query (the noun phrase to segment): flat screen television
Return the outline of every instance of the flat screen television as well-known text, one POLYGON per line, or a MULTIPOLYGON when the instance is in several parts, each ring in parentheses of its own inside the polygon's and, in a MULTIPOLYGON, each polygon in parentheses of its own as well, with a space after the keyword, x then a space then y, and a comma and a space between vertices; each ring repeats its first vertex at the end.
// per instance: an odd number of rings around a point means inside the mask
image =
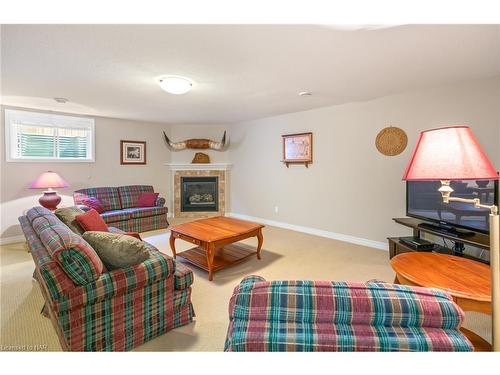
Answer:
MULTIPOLYGON (((436 223, 446 229, 451 229, 460 228, 470 231, 484 233, 489 233, 489 216, 490 210, 481 208, 475 208, 472 204, 457 202, 443 203, 441 194, 438 190, 441 185, 440 181, 407 181, 407 199, 406 212, 408 216, 436 223)), ((494 204, 498 205, 498 181, 494 180, 476 181, 462 180, 464 181, 451 181, 450 185, 454 190, 451 196, 466 198, 480 198, 482 204, 486 204, 490 205, 494 204)))

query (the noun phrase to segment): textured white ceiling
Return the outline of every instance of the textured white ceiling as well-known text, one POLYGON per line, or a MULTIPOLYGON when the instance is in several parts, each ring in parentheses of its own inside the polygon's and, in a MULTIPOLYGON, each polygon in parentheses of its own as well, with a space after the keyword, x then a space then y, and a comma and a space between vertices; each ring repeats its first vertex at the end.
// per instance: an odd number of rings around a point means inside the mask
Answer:
POLYGON ((355 101, 365 100, 403 91, 496 75, 500 74, 500 27, 496 25, 415 25, 367 30, 344 30, 329 26, 288 25, 2 25, 1 30, 1 72, 2 104, 166 123, 227 123, 355 101), (176 96, 162 92, 154 78, 164 74, 188 76, 196 82, 194 89, 186 95, 176 96), (65 97, 71 101, 65 104, 56 103, 52 97, 65 97), (312 97, 298 97, 298 91, 311 91, 312 97))

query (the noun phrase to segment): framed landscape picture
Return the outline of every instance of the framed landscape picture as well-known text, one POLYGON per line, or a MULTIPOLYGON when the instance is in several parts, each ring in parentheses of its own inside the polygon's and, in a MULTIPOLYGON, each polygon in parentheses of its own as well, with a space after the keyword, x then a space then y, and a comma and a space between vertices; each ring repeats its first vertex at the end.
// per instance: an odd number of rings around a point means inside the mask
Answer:
POLYGON ((307 133, 282 135, 283 149, 283 159, 282 161, 288 168, 289 164, 303 164, 307 167, 312 161, 312 133, 307 133))
POLYGON ((137 141, 121 140, 120 142, 121 150, 120 155, 122 165, 137 165, 146 164, 146 142, 142 141, 137 141))

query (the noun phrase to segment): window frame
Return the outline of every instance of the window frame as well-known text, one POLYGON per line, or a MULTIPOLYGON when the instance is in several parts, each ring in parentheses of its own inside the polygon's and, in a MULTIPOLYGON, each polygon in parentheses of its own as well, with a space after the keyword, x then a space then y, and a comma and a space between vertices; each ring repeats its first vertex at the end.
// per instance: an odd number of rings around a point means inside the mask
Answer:
MULTIPOLYGON (((4 142, 7 162, 16 162, 45 163, 49 162, 64 163, 95 163, 95 118, 50 113, 21 110, 4 109, 4 125, 5 133, 4 142), (87 158, 62 158, 57 156, 53 157, 14 157, 11 152, 16 149, 16 140, 14 139, 16 132, 14 126, 18 118, 22 118, 28 126, 28 122, 32 122, 34 127, 60 128, 67 129, 84 129, 90 131, 88 151, 87 158)), ((58 142, 58 136, 55 141, 58 142)))

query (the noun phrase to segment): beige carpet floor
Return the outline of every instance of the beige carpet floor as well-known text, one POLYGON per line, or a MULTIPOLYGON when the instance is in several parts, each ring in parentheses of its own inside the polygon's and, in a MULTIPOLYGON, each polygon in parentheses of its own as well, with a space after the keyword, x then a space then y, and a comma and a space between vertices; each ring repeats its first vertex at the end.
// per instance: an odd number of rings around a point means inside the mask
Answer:
MULTIPOLYGON (((388 252, 343 242, 273 227, 265 227, 264 232, 264 243, 261 260, 251 258, 233 267, 215 273, 213 282, 208 281, 206 272, 192 267, 195 274, 192 298, 196 316, 194 324, 176 329, 141 346, 135 351, 222 351, 228 323, 228 302, 233 289, 244 276, 252 274, 260 275, 269 280, 278 279, 314 279, 364 281, 375 278, 390 281, 395 277, 389 265, 388 252)), ((49 320, 40 315, 43 299, 37 284, 32 278, 34 266, 31 256, 26 250, 23 243, 0 246, 0 350, 40 350, 57 351, 61 350, 56 334, 49 320)), ((491 328, 489 316, 467 312, 465 326, 489 340, 491 328)), ((168 230, 161 230, 143 234, 144 239, 158 247, 161 251, 171 255, 168 243, 168 230)), ((193 246, 188 242, 176 241, 177 251, 183 251, 193 246)), ((252 245, 256 245, 256 239, 250 239, 244 242, 252 245)), ((173 219, 173 224, 180 222, 173 219)))

